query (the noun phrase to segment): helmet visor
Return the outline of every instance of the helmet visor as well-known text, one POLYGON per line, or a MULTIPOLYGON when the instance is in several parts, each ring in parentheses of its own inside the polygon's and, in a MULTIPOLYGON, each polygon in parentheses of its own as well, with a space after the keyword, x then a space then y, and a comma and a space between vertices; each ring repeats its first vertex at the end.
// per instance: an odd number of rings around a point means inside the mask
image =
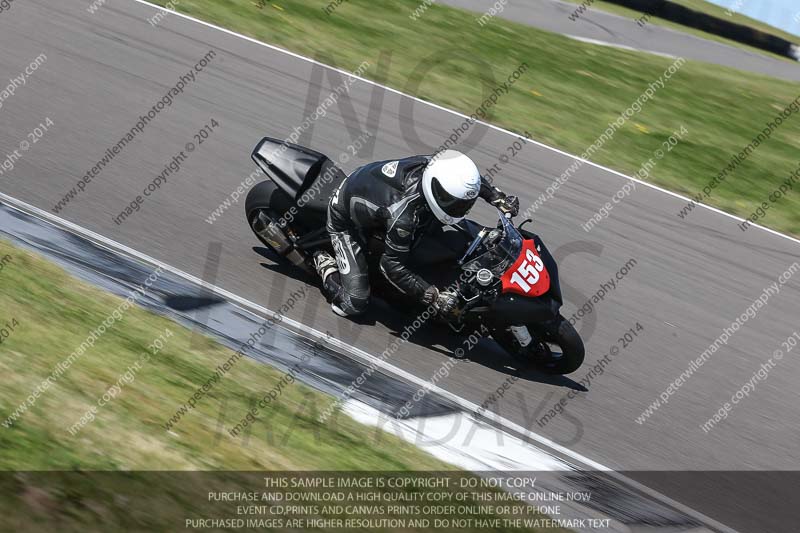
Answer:
POLYGON ((477 197, 466 199, 456 197, 447 192, 441 185, 437 178, 432 178, 432 190, 434 199, 440 208, 448 215, 455 218, 462 218, 467 214, 476 202, 477 197))

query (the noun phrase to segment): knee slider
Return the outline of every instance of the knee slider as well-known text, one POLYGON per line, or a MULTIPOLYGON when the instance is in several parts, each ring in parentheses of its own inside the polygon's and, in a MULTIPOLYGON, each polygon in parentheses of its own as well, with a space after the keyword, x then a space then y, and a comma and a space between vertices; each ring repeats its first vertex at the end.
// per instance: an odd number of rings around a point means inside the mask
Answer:
POLYGON ((344 317, 358 315, 364 313, 367 309, 369 301, 368 299, 358 298, 351 298, 347 297, 340 302, 334 302, 332 305, 332 310, 338 315, 344 317))
POLYGON ((350 303, 353 310, 354 310, 355 314, 359 314, 364 312, 367 310, 369 303, 369 294, 365 297, 355 297, 350 299, 350 303))

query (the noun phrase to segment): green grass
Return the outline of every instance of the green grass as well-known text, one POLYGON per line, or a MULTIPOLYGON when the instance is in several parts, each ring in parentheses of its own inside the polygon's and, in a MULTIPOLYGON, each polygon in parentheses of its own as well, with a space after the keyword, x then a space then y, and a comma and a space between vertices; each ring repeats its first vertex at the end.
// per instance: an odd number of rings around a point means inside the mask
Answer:
MULTIPOLYGON (((697 11, 772 34, 795 43, 800 43, 800 37, 794 35, 739 13, 734 13, 729 17, 726 12, 726 8, 721 7, 702 0, 671 0, 675 3, 697 11)), ((793 59, 707 32, 658 17, 647 18, 647 24, 654 24, 706 39, 754 52, 767 55, 793 63, 797 63, 793 59)), ((603 0, 596 0, 589 8, 604 11, 634 20, 639 20, 643 13, 627 7, 603 0)), ((585 0, 564 0, 571 3, 580 4, 585 0)))
MULTIPOLYGON (((208 339, 201 339, 199 347, 190 347, 191 332, 166 319, 134 306, 66 371, 10 429, 0 425, 0 470, 207 471, 382 471, 455 470, 401 439, 360 424, 338 412, 324 424, 317 423, 317 415, 334 399, 297 382, 286 387, 280 399, 264 411, 247 439, 236 439, 216 429, 221 412, 227 429, 236 424, 248 410, 251 398, 260 398, 281 379, 281 372, 244 357, 212 390, 210 398, 204 399, 169 433, 162 424, 233 352, 208 339), (149 344, 167 330, 172 332, 163 350, 144 365, 112 402, 98 409, 97 418, 73 436, 67 431, 147 349, 149 344)), ((0 345, 0 423, 8 416, 123 300, 78 281, 44 260, 0 241, 0 258, 10 257, 0 272, 0 328, 13 329, 0 345)), ((120 530, 132 516, 138 516, 138 530, 175 531, 187 516, 207 516, 208 477, 191 484, 189 475, 162 476, 155 487, 146 473, 134 472, 92 484, 92 475, 66 481, 54 476, 0 475, 0 531, 31 530, 33 520, 41 530, 59 531, 120 530), (123 493, 134 496, 126 502, 123 493)), ((252 480, 234 472, 220 478, 233 490, 253 486, 252 480)))
MULTIPOLYGON (((525 61, 530 69, 492 109, 489 121, 517 132, 529 131, 539 141, 579 155, 674 61, 664 57, 592 45, 499 19, 480 29, 472 13, 434 4, 414 23, 408 17, 421 4, 416 0, 405 0, 377 4, 369 0, 349 0, 329 16, 323 11, 325 0, 276 0, 260 10, 249 0, 183 0, 177 8, 188 14, 353 71, 366 59, 372 66, 365 75, 374 79, 380 50, 391 54, 391 63, 383 81, 388 85, 470 115, 482 103, 481 85, 503 80, 525 61), (438 54, 452 59, 433 68, 419 84, 408 83, 416 69, 438 54), (481 70, 475 58, 491 66, 491 74, 481 70)), ((659 162, 648 180, 689 196, 699 192, 777 113, 800 95, 800 85, 733 69, 690 61, 592 158, 595 162, 629 174, 636 172, 670 134, 684 125, 689 132, 678 146, 659 162)), ((746 217, 797 167, 800 144, 800 116, 794 115, 705 201, 730 212, 746 217)), ((763 224, 800 236, 800 211, 791 195, 773 206, 763 224)))

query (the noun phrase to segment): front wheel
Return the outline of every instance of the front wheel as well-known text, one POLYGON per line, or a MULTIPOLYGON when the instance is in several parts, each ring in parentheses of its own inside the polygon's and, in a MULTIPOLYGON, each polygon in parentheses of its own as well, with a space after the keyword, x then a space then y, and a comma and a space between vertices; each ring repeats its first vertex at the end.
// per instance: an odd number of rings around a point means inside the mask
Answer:
POLYGON ((555 322, 547 325, 537 325, 530 328, 533 339, 528 346, 522 347, 512 333, 505 328, 499 328, 493 332, 492 336, 504 349, 516 359, 526 364, 532 364, 543 373, 557 375, 564 375, 572 373, 582 365, 585 355, 585 348, 583 342, 575 328, 569 322, 559 315, 555 322))

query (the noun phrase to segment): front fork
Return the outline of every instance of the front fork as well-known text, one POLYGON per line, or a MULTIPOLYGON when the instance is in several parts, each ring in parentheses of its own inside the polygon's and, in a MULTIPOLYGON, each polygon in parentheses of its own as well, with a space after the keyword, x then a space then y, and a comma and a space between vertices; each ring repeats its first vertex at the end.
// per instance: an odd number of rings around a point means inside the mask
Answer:
POLYGON ((522 348, 526 348, 533 340, 527 326, 521 325, 523 326, 509 326, 508 329, 522 348))

